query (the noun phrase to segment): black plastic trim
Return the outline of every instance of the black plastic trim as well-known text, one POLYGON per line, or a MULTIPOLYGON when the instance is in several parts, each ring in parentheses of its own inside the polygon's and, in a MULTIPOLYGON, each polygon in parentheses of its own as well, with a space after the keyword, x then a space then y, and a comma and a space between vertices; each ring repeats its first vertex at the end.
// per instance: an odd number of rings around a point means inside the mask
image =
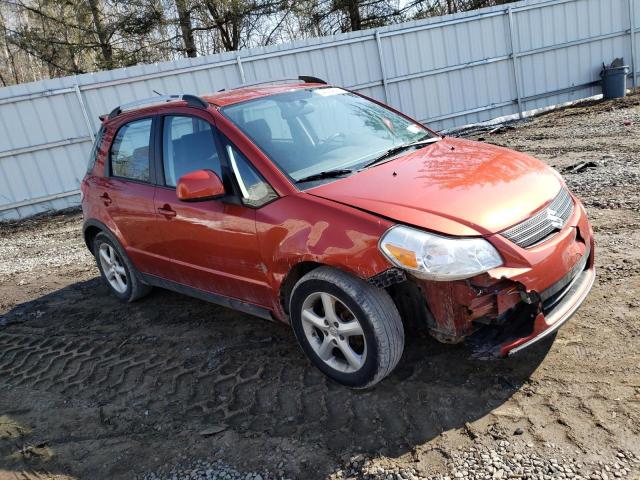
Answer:
POLYGON ((401 283, 407 280, 406 275, 404 271, 397 268, 391 268, 371 277, 367 280, 370 284, 378 288, 387 288, 395 284, 401 283))
POLYGON ((207 109, 210 104, 200 97, 195 95, 185 94, 181 98, 186 101, 188 105, 192 107, 199 108, 207 109))
POLYGON ((186 295, 236 310, 268 320, 275 320, 270 310, 256 305, 244 302, 240 300, 209 292, 194 288, 153 275, 141 273, 141 276, 145 284, 174 291, 186 295))
POLYGON ((326 84, 328 83, 324 80, 314 76, 301 75, 297 78, 302 81, 306 83, 315 83, 326 84))

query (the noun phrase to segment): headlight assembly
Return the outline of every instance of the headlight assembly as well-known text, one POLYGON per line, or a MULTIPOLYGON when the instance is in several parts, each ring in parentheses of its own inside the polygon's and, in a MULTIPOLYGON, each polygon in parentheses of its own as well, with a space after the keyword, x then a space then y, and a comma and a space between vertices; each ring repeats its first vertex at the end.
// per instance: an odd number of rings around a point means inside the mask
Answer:
POLYGON ((496 249, 487 241, 481 238, 451 238, 440 236, 402 225, 398 225, 388 230, 382 237, 379 244, 380 249, 393 264, 410 272, 420 278, 430 280, 447 281, 468 278, 498 267, 502 265, 502 260, 496 249))

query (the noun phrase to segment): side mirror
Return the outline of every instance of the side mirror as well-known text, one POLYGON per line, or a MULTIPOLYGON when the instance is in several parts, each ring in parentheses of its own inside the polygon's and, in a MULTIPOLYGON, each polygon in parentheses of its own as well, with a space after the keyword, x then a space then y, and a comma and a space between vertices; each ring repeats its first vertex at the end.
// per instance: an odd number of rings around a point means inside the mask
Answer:
POLYGON ((210 170, 197 170, 183 175, 178 181, 176 189, 178 199, 182 201, 198 201, 210 199, 222 196, 225 194, 224 186, 217 174, 210 170))

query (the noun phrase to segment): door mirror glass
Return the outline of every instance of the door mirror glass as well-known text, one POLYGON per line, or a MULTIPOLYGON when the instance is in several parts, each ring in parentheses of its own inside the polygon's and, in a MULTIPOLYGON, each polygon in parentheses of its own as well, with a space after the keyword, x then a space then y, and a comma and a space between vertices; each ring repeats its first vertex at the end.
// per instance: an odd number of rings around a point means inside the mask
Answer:
POLYGON ((178 199, 184 201, 200 201, 220 197, 225 194, 224 186, 219 176, 211 170, 197 170, 186 174, 179 178, 176 189, 178 199))

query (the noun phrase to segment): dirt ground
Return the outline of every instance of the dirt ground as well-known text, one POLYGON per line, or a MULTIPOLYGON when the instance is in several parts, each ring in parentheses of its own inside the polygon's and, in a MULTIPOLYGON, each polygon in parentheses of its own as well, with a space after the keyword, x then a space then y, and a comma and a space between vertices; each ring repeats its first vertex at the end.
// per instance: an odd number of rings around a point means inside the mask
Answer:
POLYGON ((287 326, 271 323, 157 288, 150 296, 132 305, 119 303, 99 280, 98 271, 81 238, 81 215, 76 212, 0 225, 0 478, 129 479, 202 460, 223 460, 240 471, 266 471, 289 478, 315 479, 363 474, 349 469, 350 458, 359 453, 386 472, 410 466, 418 475, 448 474, 447 463, 453 452, 506 440, 541 456, 570 457, 586 464, 613 461, 621 450, 640 456, 640 95, 620 101, 587 103, 544 115, 499 132, 474 131, 467 136, 531 153, 563 172, 570 187, 583 199, 596 231, 598 282, 584 306, 553 340, 505 361, 472 361, 464 347, 444 346, 422 336, 411 338, 397 372, 373 389, 353 392, 327 381, 305 360, 287 326))

